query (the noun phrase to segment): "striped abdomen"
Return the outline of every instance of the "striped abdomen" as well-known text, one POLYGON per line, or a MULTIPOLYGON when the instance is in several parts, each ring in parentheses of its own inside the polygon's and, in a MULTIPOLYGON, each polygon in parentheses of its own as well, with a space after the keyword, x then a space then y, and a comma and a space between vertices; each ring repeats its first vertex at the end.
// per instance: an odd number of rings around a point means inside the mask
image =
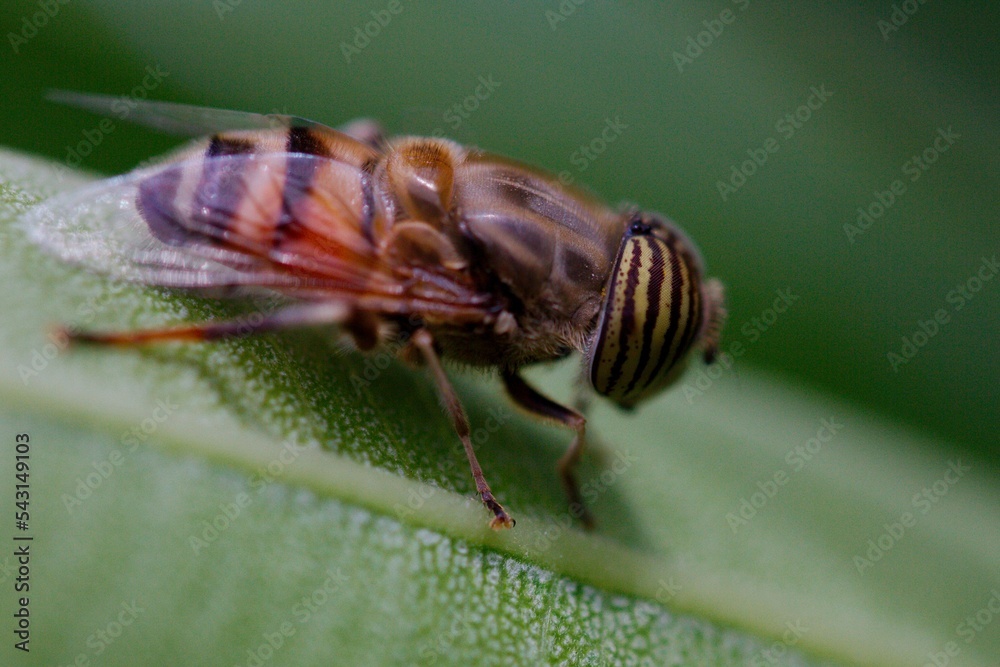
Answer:
POLYGON ((373 210, 371 190, 367 185, 367 170, 378 157, 371 148, 340 133, 320 127, 296 127, 272 130, 233 132, 217 135, 182 155, 177 161, 140 184, 136 204, 153 235, 168 245, 188 246, 209 245, 226 247, 246 253, 267 256, 275 252, 295 253, 305 243, 312 256, 326 244, 342 248, 346 243, 365 253, 359 230, 369 221, 373 210))
POLYGON ((598 392, 627 407, 661 390, 675 378, 702 330, 705 310, 702 297, 699 260, 684 238, 674 229, 650 216, 635 219, 626 231, 606 289, 605 299, 594 338, 588 353, 590 381, 598 392))

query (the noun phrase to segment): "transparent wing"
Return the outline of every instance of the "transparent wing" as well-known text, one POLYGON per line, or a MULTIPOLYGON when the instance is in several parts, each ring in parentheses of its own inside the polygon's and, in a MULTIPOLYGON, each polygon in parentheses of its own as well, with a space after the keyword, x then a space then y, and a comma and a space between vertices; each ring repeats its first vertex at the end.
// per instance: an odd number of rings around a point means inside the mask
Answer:
POLYGON ((290 294, 312 298, 346 298, 376 310, 395 312, 421 311, 470 315, 480 314, 489 296, 478 292, 467 274, 387 263, 361 224, 362 199, 352 187, 359 188, 356 167, 321 156, 279 152, 253 155, 198 156, 132 172, 44 201, 26 214, 21 223, 31 241, 61 259, 122 279, 158 285, 189 288, 246 287, 276 288, 290 294))
POLYGON ((239 251, 206 245, 178 246, 167 244, 153 236, 135 204, 139 184, 161 169, 139 171, 95 183, 45 201, 27 212, 20 222, 30 240, 60 259, 119 279, 167 286, 190 287, 209 287, 254 284, 275 287, 293 284, 292 277, 284 277, 266 268, 260 259, 239 251))
POLYGON ((261 114, 204 107, 167 102, 136 99, 124 96, 113 96, 55 89, 47 92, 46 98, 55 102, 87 110, 102 115, 114 117, 171 134, 190 137, 200 137, 224 131, 324 126, 311 120, 284 114, 261 114))

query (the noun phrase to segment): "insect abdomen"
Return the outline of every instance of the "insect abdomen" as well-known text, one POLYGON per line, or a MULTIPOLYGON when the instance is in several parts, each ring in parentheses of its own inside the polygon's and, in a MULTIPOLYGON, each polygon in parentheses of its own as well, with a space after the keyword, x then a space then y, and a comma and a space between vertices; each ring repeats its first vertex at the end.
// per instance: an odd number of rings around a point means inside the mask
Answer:
POLYGON ((201 152, 201 160, 187 159, 161 171, 140 184, 136 205, 154 236, 168 244, 178 245, 214 242, 230 245, 242 245, 246 251, 257 253, 278 247, 288 237, 307 228, 324 237, 334 231, 323 227, 334 221, 350 221, 356 226, 363 224, 366 212, 371 210, 370 194, 364 191, 362 173, 376 157, 372 149, 342 134, 319 128, 296 127, 279 130, 234 132, 216 135, 181 156, 189 158, 201 152))

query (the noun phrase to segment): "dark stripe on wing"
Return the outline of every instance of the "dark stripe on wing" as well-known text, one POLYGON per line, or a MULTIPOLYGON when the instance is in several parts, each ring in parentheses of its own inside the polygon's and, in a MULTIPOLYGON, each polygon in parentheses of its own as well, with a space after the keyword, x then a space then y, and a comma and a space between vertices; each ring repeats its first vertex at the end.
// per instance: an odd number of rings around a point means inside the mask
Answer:
POLYGON ((254 144, 249 140, 218 135, 214 135, 211 139, 208 147, 206 150, 206 157, 210 158, 218 156, 229 155, 242 155, 254 152, 254 144))
POLYGON ((296 204, 310 194, 318 165, 317 157, 330 157, 327 147, 308 127, 294 127, 287 130, 286 152, 288 153, 282 203, 282 210, 274 231, 273 246, 278 247, 295 234, 296 204))
POLYGON ((177 192, 183 173, 183 166, 178 165, 169 168, 144 180, 139 184, 136 200, 136 207, 142 217, 146 222, 153 236, 164 243, 174 246, 185 245, 192 236, 192 232, 178 224, 178 215, 175 203, 177 192))
POLYGON ((325 144, 307 127, 292 127, 287 132, 288 136, 286 144, 286 150, 290 153, 300 153, 324 157, 329 157, 329 152, 325 144))
POLYGON ((224 239, 232 221, 233 217, 246 193, 243 172, 254 152, 254 143, 245 139, 214 135, 206 150, 202 173, 191 203, 190 215, 195 231, 216 239, 224 239))

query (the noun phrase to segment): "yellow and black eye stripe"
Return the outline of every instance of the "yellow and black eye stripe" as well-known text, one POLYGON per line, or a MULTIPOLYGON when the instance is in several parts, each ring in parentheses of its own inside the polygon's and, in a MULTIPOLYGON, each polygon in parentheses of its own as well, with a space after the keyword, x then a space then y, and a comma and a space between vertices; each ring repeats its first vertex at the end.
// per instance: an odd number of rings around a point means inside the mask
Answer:
POLYGON ((698 271, 694 259, 684 246, 683 241, 668 229, 637 222, 631 225, 624 238, 606 291, 604 308, 601 314, 590 358, 590 379, 596 391, 624 405, 632 405, 662 388, 671 377, 671 372, 689 351, 700 328, 702 313, 698 271))

